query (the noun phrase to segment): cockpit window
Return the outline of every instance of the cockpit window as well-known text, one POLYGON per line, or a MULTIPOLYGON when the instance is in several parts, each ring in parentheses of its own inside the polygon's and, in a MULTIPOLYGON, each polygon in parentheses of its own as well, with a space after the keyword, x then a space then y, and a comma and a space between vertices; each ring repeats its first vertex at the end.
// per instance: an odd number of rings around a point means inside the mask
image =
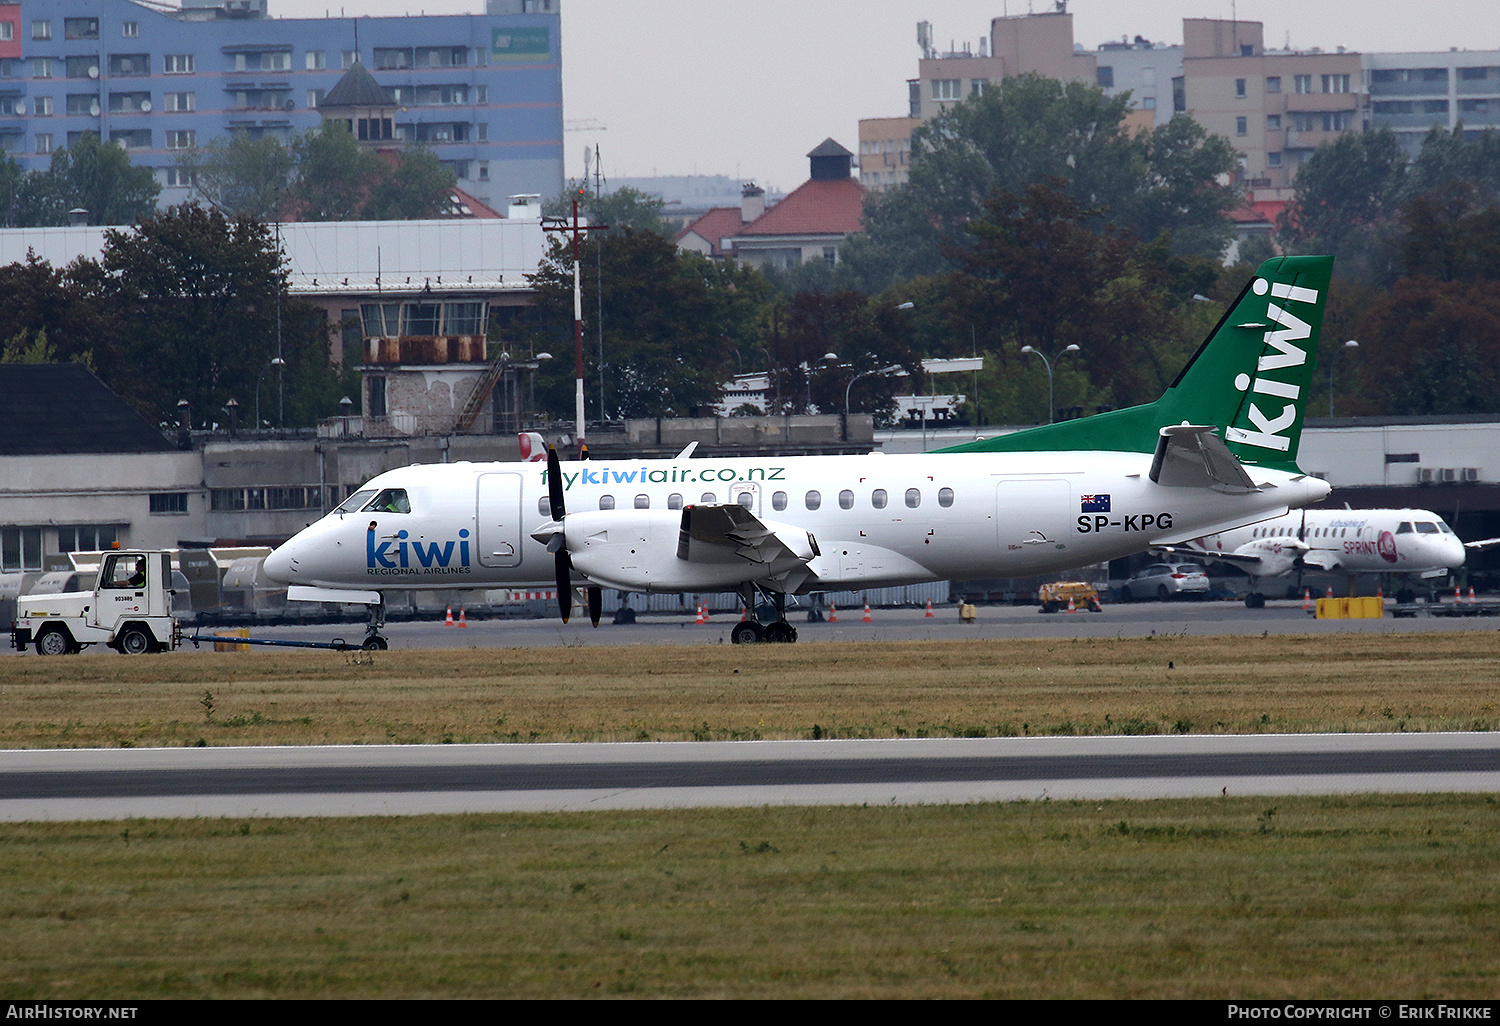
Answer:
POLYGON ((405 489, 384 489, 363 508, 365 512, 409 514, 411 511, 410 503, 405 489))
POLYGON ((1440 533, 1436 525, 1429 522, 1417 522, 1416 527, 1417 533, 1428 534, 1436 534, 1440 533))
POLYGON ((1407 522, 1402 522, 1399 526, 1396 532, 1397 535, 1404 534, 1413 533, 1413 528, 1411 523, 1407 522))
POLYGON ((361 509, 364 505, 376 492, 372 489, 363 489, 352 494, 333 512, 340 513, 349 513, 361 509))
POLYGON ((1445 522, 1439 521, 1437 525, 1442 533, 1447 534, 1452 534, 1454 533, 1445 522))

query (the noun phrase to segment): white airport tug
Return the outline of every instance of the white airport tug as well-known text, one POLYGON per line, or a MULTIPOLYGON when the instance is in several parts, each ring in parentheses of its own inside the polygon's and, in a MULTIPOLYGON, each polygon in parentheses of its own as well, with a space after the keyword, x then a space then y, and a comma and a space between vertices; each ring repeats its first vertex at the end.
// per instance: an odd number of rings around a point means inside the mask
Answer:
POLYGON ((102 559, 96 587, 91 591, 22 597, 18 603, 18 614, 11 631, 11 647, 22 651, 31 643, 41 655, 73 654, 88 645, 102 643, 124 654, 140 654, 176 649, 181 641, 181 627, 171 612, 171 557, 167 552, 127 551, 107 552, 102 559))

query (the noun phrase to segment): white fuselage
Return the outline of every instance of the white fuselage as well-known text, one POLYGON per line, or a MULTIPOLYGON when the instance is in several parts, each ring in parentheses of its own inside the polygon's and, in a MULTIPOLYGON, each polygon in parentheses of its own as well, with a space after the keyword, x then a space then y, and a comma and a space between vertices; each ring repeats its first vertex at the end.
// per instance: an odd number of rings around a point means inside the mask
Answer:
MULTIPOLYGON (((1260 491, 1233 495, 1210 487, 1164 487, 1150 481, 1151 454, 1086 451, 588 461, 561 464, 567 514, 614 509, 621 513, 675 510, 686 504, 741 502, 766 526, 810 533, 818 551, 784 589, 804 591, 1031 574, 1083 566, 1277 515, 1323 498, 1329 487, 1316 479, 1250 467, 1260 491)), ((410 512, 336 511, 310 526, 267 557, 264 569, 275 581, 323 588, 381 590, 546 586, 555 579, 554 555, 530 535, 552 520, 543 462, 412 466, 382 474, 363 487, 369 490, 404 489, 410 512)), ((668 589, 613 576, 604 585, 632 590, 706 590, 723 582, 705 578, 700 588, 687 567, 668 589)), ((675 526, 669 539, 661 529, 647 542, 663 560, 676 552, 675 526)))
POLYGON ((1259 568, 1245 567, 1254 576, 1275 576, 1291 572, 1300 560, 1305 567, 1349 573, 1386 573, 1419 574, 1456 569, 1464 564, 1465 546, 1440 517, 1430 511, 1414 509, 1309 509, 1196 540, 1208 559, 1219 553, 1258 557, 1259 568))

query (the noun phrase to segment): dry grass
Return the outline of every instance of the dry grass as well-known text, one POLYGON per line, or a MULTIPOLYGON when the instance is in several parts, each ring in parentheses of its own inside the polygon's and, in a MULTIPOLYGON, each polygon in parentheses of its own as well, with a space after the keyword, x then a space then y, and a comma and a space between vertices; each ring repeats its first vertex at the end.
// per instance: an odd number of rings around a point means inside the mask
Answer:
POLYGON ((1500 989, 1500 807, 1491 796, 1403 796, 1189 801, 1026 803, 944 807, 775 809, 360 819, 166 821, 0 825, 0 903, 7 955, 0 963, 0 998, 649 996, 653 997, 1492 998, 1500 989))
POLYGON ((1280 732, 1490 729, 1500 726, 1500 654, 1490 632, 1250 638, 1163 637, 1121 640, 982 640, 958 642, 857 642, 800 646, 526 649, 384 652, 371 657, 324 652, 180 653, 128 658, 106 653, 51 659, 31 656, 0 659, 0 748, 45 747, 569 741, 1205 732, 1280 732))

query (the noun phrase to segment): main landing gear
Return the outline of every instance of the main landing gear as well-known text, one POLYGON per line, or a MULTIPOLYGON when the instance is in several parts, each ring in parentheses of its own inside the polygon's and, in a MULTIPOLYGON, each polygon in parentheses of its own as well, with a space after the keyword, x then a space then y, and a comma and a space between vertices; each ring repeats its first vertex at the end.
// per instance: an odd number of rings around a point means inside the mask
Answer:
POLYGON ((785 620, 785 594, 780 592, 770 593, 776 612, 777 620, 763 625, 754 618, 755 602, 755 586, 746 584, 741 590, 742 600, 751 618, 737 623, 730 632, 731 642, 735 644, 751 644, 760 642, 777 643, 796 643, 799 632, 785 620))

